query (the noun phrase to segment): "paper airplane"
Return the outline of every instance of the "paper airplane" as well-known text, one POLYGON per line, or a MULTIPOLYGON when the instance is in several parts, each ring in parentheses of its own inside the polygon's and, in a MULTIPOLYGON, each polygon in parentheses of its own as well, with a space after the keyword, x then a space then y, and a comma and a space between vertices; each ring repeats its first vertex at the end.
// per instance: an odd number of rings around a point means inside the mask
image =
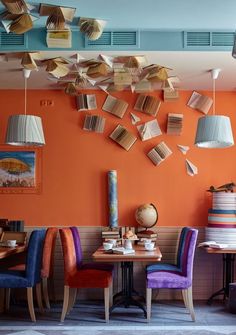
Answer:
POLYGON ((189 150, 189 146, 179 145, 177 145, 178 148, 185 156, 188 150, 189 150))
POLYGON ((98 89, 99 88, 106 93, 109 94, 108 90, 109 84, 104 84, 106 85, 97 85, 98 89))
POLYGON ((135 116, 135 114, 130 112, 131 120, 132 124, 134 125, 141 120, 140 119, 136 114, 135 116))
POLYGON ((105 56, 107 55, 100 54, 99 56, 111 69, 113 66, 114 57, 110 56, 105 56))
POLYGON ((191 162, 187 159, 186 160, 186 166, 187 174, 191 176, 197 175, 198 173, 198 168, 191 162))

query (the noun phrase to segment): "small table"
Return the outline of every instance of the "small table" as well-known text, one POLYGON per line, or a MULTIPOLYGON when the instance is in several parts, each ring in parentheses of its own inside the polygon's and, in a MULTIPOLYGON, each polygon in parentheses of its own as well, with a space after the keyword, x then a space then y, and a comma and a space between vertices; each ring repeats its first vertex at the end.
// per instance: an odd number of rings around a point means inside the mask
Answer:
POLYGON ((18 245, 20 246, 12 247, 1 247, 0 245, 0 259, 2 259, 14 254, 21 253, 25 251, 26 247, 26 245, 18 245))
MULTIPOLYGON (((0 259, 3 259, 12 255, 24 252, 26 249, 26 245, 18 245, 20 246, 12 247, 0 247, 0 259)), ((2 288, 0 288, 0 313, 4 312, 5 302, 5 290, 2 288)))
POLYGON ((223 287, 219 290, 211 295, 211 297, 206 301, 209 305, 212 303, 214 298, 219 295, 223 295, 224 300, 229 294, 229 284, 234 281, 234 265, 235 259, 236 249, 230 249, 226 248, 222 249, 208 248, 204 248, 208 254, 222 254, 223 268, 223 287))
POLYGON ((122 290, 114 296, 115 300, 113 305, 110 309, 110 313, 117 307, 123 305, 127 308, 131 305, 136 306, 143 310, 145 318, 146 316, 146 310, 144 306, 141 302, 134 298, 134 296, 139 296, 138 292, 134 289, 133 278, 133 262, 139 261, 140 262, 156 262, 161 260, 162 255, 158 246, 153 251, 149 251, 145 250, 144 246, 134 245, 133 248, 136 252, 132 254, 116 254, 108 253, 104 251, 103 247, 100 247, 92 256, 95 261, 110 262, 112 263, 121 262, 122 276, 122 290))

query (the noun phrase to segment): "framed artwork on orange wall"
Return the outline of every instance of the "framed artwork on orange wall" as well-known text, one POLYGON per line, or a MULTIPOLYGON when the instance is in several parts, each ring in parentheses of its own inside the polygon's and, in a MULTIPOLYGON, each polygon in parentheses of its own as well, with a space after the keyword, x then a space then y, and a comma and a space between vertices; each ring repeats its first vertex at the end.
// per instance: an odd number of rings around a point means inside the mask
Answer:
POLYGON ((37 148, 27 148, 7 147, 1 148, 0 146, 0 194, 15 194, 22 193, 20 194, 31 193, 41 193, 41 150, 37 148))

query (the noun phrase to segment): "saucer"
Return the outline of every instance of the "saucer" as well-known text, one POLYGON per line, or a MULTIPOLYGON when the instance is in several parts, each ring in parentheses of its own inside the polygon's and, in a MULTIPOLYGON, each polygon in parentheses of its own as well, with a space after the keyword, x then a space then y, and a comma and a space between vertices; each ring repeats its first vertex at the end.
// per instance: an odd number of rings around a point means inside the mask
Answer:
POLYGON ((144 249, 146 251, 150 252, 151 251, 155 251, 156 249, 156 247, 154 247, 154 248, 150 250, 144 249))

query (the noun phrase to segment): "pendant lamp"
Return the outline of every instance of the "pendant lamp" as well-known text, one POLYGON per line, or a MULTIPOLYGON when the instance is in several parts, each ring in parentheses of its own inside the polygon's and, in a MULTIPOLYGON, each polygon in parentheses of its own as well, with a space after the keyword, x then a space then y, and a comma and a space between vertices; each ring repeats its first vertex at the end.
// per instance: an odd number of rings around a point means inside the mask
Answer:
POLYGON ((213 81, 213 115, 201 117, 198 121, 197 131, 195 139, 195 146, 202 148, 222 148, 229 147, 234 145, 234 141, 231 126, 230 118, 226 116, 220 115, 215 115, 215 81, 218 77, 220 69, 212 69, 211 73, 213 81))
POLYGON ((42 124, 41 118, 37 116, 31 115, 27 115, 26 111, 27 109, 27 80, 29 77, 31 71, 27 69, 23 69, 24 81, 24 92, 25 90, 24 99, 24 103, 25 113, 21 115, 11 115, 8 120, 7 133, 6 132, 5 142, 6 144, 18 146, 44 146, 45 142, 42 124))

